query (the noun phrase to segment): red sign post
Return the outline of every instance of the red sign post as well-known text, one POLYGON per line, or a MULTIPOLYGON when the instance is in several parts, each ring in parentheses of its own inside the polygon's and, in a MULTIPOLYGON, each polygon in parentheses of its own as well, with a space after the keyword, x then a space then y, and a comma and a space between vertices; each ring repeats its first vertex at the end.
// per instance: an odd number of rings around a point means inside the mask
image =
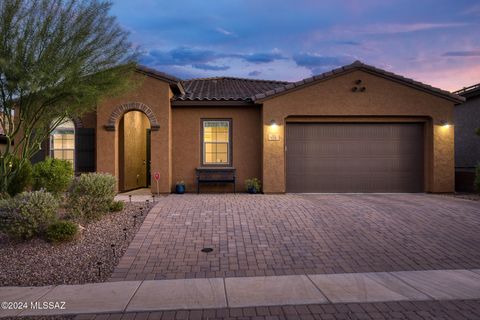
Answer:
POLYGON ((160 174, 159 172, 155 172, 153 175, 154 178, 156 182, 157 194, 158 196, 159 194, 159 184, 160 174))

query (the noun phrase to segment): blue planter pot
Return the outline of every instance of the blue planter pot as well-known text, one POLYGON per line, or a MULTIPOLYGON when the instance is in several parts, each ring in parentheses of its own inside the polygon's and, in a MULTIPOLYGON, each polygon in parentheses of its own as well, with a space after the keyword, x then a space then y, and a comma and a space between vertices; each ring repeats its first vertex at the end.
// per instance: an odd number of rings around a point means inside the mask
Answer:
POLYGON ((175 190, 177 194, 184 194, 185 192, 185 186, 183 185, 176 185, 176 189, 175 190))
POLYGON ((252 187, 253 188, 249 188, 247 189, 248 193, 252 194, 256 194, 258 192, 257 189, 252 187))

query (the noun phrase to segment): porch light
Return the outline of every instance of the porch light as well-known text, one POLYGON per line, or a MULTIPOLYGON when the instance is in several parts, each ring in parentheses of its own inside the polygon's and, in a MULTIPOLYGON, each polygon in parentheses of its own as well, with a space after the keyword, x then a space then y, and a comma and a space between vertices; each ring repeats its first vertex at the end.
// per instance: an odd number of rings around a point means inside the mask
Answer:
POLYGON ((273 128, 276 128, 278 126, 274 119, 273 118, 270 122, 270 126, 273 128))
POLYGON ((446 120, 441 120, 440 123, 440 125, 446 128, 450 127, 452 125, 446 120))

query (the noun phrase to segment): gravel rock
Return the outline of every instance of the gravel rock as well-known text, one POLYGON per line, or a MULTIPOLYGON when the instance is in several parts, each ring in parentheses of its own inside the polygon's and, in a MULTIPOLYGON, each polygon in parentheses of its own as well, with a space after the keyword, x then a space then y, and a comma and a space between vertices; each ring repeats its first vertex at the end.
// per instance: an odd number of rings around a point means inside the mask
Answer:
POLYGON ((40 239, 34 239, 27 242, 20 242, 11 240, 5 235, 0 234, 0 286, 34 286, 104 282, 109 278, 113 270, 135 235, 148 212, 146 203, 126 203, 123 211, 108 214, 100 220, 87 224, 80 237, 75 242, 57 244, 53 244, 40 239), (135 226, 133 215, 137 215, 135 226), (139 211, 143 207, 143 216, 139 211), (112 244, 116 245, 113 251, 112 244))
POLYGON ((475 201, 480 201, 480 194, 472 193, 453 193, 451 194, 446 194, 443 196, 449 196, 463 199, 475 201))

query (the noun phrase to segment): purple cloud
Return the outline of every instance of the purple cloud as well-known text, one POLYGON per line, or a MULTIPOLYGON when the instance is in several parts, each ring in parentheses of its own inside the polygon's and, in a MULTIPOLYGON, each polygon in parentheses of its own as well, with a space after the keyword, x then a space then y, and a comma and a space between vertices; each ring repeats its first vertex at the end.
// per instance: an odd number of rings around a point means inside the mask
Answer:
POLYGON ((452 51, 444 53, 443 56, 452 57, 480 57, 480 50, 472 50, 470 51, 452 51))
POLYGON ((220 66, 207 64, 193 64, 192 67, 198 69, 216 71, 224 71, 230 69, 230 67, 225 65, 220 66))
POLYGON ((324 56, 319 54, 313 53, 302 53, 293 56, 293 59, 298 66, 302 66, 307 68, 311 70, 313 74, 321 73, 327 70, 340 66, 352 63, 355 59, 354 57, 346 56, 324 56))
POLYGON ((357 58, 370 64, 446 89, 467 86, 480 79, 480 39, 474 31, 480 27, 480 6, 477 0, 440 1, 430 0, 393 0, 387 1, 367 0, 362 2, 351 0, 333 2, 329 1, 300 0, 296 2, 272 0, 252 0, 209 2, 190 0, 169 3, 167 7, 160 1, 143 0, 129 1, 113 0, 112 13, 125 28, 129 30, 132 42, 142 47, 146 53, 140 59, 141 63, 181 77, 220 75, 247 77, 258 77, 260 71, 263 78, 293 81, 349 63, 357 58))

